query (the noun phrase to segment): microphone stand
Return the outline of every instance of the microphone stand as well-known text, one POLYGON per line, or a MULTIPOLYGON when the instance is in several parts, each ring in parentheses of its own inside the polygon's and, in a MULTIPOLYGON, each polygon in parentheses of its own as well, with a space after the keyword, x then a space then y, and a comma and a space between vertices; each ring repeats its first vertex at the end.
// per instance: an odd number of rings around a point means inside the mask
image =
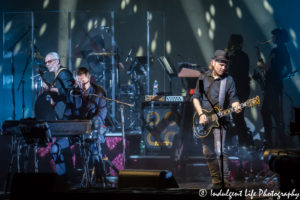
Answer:
POLYGON ((27 56, 26 62, 22 75, 20 82, 19 82, 17 90, 19 91, 21 84, 22 86, 22 117, 24 120, 25 114, 25 104, 24 89, 25 81, 24 79, 25 73, 27 69, 29 64, 30 58, 31 57, 27 56))
POLYGON ((133 107, 134 105, 127 103, 123 102, 113 99, 111 99, 103 96, 100 98, 103 98, 108 101, 112 101, 118 103, 116 104, 120 104, 121 123, 122 129, 122 150, 123 166, 125 170, 126 158, 125 150, 126 146, 125 133, 124 110, 124 106, 128 106, 133 107))
MULTIPOLYGON (((220 116, 219 117, 218 112, 215 108, 213 104, 210 99, 209 99, 207 94, 204 89, 203 80, 199 80, 199 88, 200 94, 204 94, 206 98, 211 106, 214 112, 217 117, 220 127, 220 161, 221 179, 222 189, 226 188, 225 187, 224 178, 224 164, 223 157, 224 159, 223 150, 223 136, 222 129, 225 128, 220 116)), ((215 141, 214 142, 215 144, 215 141)))
POLYGON ((11 65, 12 81, 12 95, 13 111, 13 119, 14 121, 16 117, 15 104, 15 89, 14 84, 15 74, 15 70, 14 53, 14 47, 27 35, 30 30, 30 27, 28 27, 26 31, 19 37, 20 38, 16 40, 8 50, 10 53, 11 51, 11 65))
MULTIPOLYGON (((104 99, 108 101, 112 101, 118 103, 116 104, 120 104, 121 123, 122 129, 122 146, 123 146, 122 150, 123 166, 125 170, 126 158, 125 149, 126 147, 125 134, 124 111, 124 106, 128 106, 132 107, 135 105, 123 102, 113 99, 108 98, 104 96, 99 96, 96 94, 88 94, 90 95, 99 97, 104 99)), ((71 89, 71 95, 75 96, 77 96, 72 94, 73 92, 71 89)))

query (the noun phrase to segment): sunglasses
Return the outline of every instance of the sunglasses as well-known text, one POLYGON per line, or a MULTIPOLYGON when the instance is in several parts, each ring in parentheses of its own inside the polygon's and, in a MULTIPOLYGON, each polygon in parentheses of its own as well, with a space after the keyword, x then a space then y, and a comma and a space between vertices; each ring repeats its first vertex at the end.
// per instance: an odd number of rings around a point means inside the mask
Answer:
POLYGON ((57 59, 52 59, 44 62, 45 64, 45 65, 49 63, 49 64, 56 60, 59 60, 57 59))

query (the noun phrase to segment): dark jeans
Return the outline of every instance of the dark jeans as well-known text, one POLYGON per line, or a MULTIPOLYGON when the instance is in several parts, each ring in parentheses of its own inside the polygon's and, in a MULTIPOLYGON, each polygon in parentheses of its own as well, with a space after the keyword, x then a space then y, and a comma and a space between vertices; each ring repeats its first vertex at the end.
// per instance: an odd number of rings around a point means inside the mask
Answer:
POLYGON ((221 131, 222 135, 222 139, 223 159, 223 166, 224 178, 225 182, 229 182, 229 173, 228 162, 227 153, 225 149, 225 144, 226 130, 223 129, 220 131, 221 129, 213 129, 211 133, 207 137, 202 139, 203 151, 204 156, 206 160, 212 180, 213 185, 214 184, 220 184, 222 180, 221 177, 221 161, 220 157, 221 151, 221 140, 220 133, 221 131))
POLYGON ((266 147, 285 147, 285 143, 286 139, 284 135, 284 130, 282 104, 282 95, 279 93, 275 94, 271 94, 266 91, 261 111, 265 133, 265 137, 266 147), (276 130, 274 134, 272 136, 272 130, 273 126, 272 122, 272 118, 274 119, 275 123, 276 130), (273 139, 276 134, 276 140, 274 145, 273 143, 273 139))
POLYGON ((253 144, 253 140, 248 133, 248 128, 245 121, 244 116, 244 110, 240 113, 232 113, 232 117, 235 124, 234 130, 234 134, 235 133, 238 135, 239 145, 244 145, 248 146, 252 144, 253 144))

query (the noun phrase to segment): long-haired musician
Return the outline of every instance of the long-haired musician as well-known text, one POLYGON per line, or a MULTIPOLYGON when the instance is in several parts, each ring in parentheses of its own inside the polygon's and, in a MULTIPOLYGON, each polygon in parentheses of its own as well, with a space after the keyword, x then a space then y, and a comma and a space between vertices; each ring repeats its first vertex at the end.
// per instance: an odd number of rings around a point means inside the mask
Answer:
MULTIPOLYGON (((236 93, 236 89, 234 81, 231 76, 228 76, 226 72, 227 70, 228 59, 224 50, 216 50, 214 56, 211 60, 209 70, 203 74, 201 74, 198 80, 193 97, 193 103, 196 111, 199 116, 199 124, 204 125, 208 123, 209 116, 204 113, 204 110, 212 110, 215 105, 222 108, 227 108, 231 106, 235 108, 235 112, 241 112, 239 100, 236 93)), ((212 181, 212 188, 217 189, 222 188, 221 163, 220 157, 222 149, 223 155, 223 167, 225 187, 230 187, 228 163, 225 147, 225 141, 226 131, 224 127, 220 127, 218 128, 213 128, 210 134, 206 137, 202 139, 203 154, 207 162, 212 181), (221 135, 222 137, 222 146, 223 148, 221 148, 221 135)))

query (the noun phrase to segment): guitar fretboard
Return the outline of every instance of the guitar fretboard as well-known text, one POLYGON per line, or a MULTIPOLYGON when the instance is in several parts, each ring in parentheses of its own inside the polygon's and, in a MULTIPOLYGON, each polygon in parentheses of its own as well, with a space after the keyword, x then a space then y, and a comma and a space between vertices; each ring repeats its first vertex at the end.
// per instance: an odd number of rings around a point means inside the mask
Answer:
MULTIPOLYGON (((226 109, 217 113, 217 114, 219 117, 223 117, 228 115, 235 111, 236 110, 232 107, 227 109, 226 109)), ((247 102, 243 102, 245 103, 241 103, 239 107, 242 108, 247 107, 247 102)))

